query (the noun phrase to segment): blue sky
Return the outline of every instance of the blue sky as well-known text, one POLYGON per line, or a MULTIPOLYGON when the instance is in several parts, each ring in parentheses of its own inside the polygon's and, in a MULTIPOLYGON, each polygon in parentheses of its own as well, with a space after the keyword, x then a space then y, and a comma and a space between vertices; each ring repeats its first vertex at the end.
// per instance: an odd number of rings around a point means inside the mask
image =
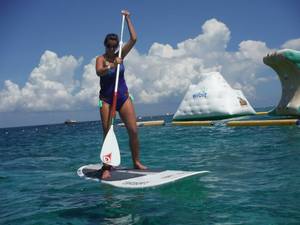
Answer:
MULTIPOLYGON (((74 67, 72 71, 75 80, 81 80, 84 73, 85 66, 91 63, 95 56, 101 54, 104 50, 102 43, 105 35, 110 32, 119 33, 121 19, 120 14, 121 9, 127 8, 132 14, 132 20, 138 34, 138 41, 135 47, 139 58, 147 56, 151 47, 155 42, 164 45, 169 45, 173 48, 177 49, 177 44, 194 38, 203 33, 202 28, 203 24, 213 18, 227 27, 230 32, 230 38, 226 43, 226 52, 239 52, 241 42, 249 40, 265 43, 268 49, 279 49, 287 41, 300 38, 299 23, 300 25, 299 1, 288 0, 284 1, 260 1, 256 0, 248 1, 195 1, 136 1, 69 1, 65 0, 41 1, 2 0, 0 4, 0 28, 1 32, 0 43, 0 92, 5 89, 5 81, 9 80, 22 89, 29 80, 33 70, 39 66, 41 58, 47 50, 58 55, 56 57, 72 56, 71 63, 74 67)), ((2 111, 0 122, 0 127, 59 122, 70 115, 81 120, 98 119, 97 109, 89 105, 82 105, 82 108, 53 108, 25 109, 16 107, 10 112, 2 111)), ((158 114, 166 112, 174 112, 185 92, 178 95, 172 94, 163 97, 161 101, 154 99, 145 102, 142 97, 137 106, 137 114, 158 114), (152 105, 163 106, 161 111, 154 111, 152 105)), ((275 97, 266 98, 263 91, 258 90, 253 94, 246 95, 254 106, 263 106, 276 105, 280 96, 280 85, 275 73, 267 68, 264 73, 264 69, 256 71, 262 77, 272 76, 276 78, 266 87, 267 91, 276 92, 275 97)), ((228 75, 228 80, 230 84, 234 85, 235 80, 228 75)), ((144 59, 141 63, 147 63, 148 58, 144 59)), ((128 31, 124 37, 128 38, 128 31)), ((132 69, 133 74, 138 73, 132 69)))

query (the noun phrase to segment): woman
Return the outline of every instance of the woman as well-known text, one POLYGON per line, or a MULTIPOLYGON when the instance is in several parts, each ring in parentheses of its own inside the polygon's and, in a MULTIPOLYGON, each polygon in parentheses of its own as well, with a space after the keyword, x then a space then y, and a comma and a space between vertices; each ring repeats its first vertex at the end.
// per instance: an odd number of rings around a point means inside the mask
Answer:
MULTIPOLYGON (((96 58, 96 72, 100 79, 100 87, 101 87, 99 96, 100 100, 100 113, 104 135, 106 135, 109 129, 111 120, 110 115, 110 108, 112 104, 115 81, 116 75, 117 65, 120 64, 120 68, 117 103, 116 109, 119 113, 120 117, 125 124, 129 135, 129 140, 131 151, 134 168, 139 169, 148 169, 143 165, 141 163, 139 157, 139 143, 136 122, 136 117, 133 104, 130 97, 129 98, 128 90, 124 76, 125 69, 122 61, 132 48, 134 45, 137 39, 136 33, 130 19, 130 13, 124 9, 122 13, 125 17, 128 27, 130 35, 130 39, 122 48, 122 55, 120 59, 118 55, 116 51, 119 45, 119 39, 117 34, 107 34, 104 43, 106 50, 104 54, 96 58)), ((104 164, 101 170, 101 179, 109 178, 111 166, 104 164)))

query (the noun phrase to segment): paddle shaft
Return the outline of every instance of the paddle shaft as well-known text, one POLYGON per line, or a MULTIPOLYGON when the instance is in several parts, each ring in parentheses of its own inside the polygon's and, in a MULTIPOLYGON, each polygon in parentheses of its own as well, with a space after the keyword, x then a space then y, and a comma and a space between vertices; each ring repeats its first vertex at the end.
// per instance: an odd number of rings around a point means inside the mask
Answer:
MULTIPOLYGON (((120 64, 117 64, 117 70, 116 74, 115 85, 113 97, 113 101, 110 114, 110 118, 109 125, 112 125, 114 121, 114 119, 116 115, 116 107, 118 92, 119 75, 120 71, 120 64)), ((123 40, 123 33, 124 27, 125 15, 123 15, 122 18, 121 34, 120 38, 119 47, 118 57, 121 58, 122 54, 123 40)))

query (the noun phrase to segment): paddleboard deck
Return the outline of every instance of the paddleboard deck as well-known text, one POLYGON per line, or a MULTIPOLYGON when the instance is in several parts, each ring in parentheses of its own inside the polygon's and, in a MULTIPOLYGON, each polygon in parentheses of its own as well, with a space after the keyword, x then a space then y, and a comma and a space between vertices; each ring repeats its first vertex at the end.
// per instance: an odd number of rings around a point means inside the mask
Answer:
POLYGON ((83 178, 101 182, 101 183, 109 185, 120 188, 129 188, 134 189, 152 187, 158 186, 179 180, 189 177, 197 175, 202 175, 207 173, 210 171, 191 171, 169 170, 158 170, 152 169, 142 170, 123 168, 115 168, 110 171, 111 177, 107 179, 100 179, 101 174, 100 170, 102 166, 101 164, 91 164, 80 167, 77 172, 78 175, 83 178))

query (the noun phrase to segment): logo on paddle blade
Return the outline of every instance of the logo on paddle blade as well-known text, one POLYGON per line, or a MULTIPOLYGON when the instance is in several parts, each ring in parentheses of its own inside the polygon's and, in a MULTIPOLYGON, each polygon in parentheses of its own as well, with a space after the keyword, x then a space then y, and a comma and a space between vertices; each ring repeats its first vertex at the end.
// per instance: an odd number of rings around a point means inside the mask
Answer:
POLYGON ((111 162, 111 157, 112 153, 110 153, 108 154, 103 156, 103 161, 104 163, 108 163, 111 162))

